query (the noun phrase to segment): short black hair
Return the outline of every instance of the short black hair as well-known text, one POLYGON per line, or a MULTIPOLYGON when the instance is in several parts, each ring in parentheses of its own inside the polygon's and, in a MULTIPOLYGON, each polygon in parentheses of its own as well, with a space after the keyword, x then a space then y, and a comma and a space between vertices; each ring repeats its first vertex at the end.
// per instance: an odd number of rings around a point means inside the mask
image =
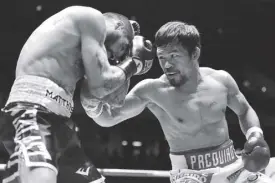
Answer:
POLYGON ((156 32, 155 37, 155 46, 158 47, 164 46, 169 44, 175 41, 181 44, 187 50, 190 55, 195 51, 196 47, 201 48, 201 44, 200 35, 197 29, 194 25, 190 25, 186 23, 179 21, 172 21, 167 23, 160 27, 160 29, 156 32))
POLYGON ((116 24, 115 29, 117 30, 121 30, 126 36, 129 40, 131 42, 132 42, 134 35, 133 29, 131 24, 129 20, 126 16, 117 13, 109 12, 108 12, 103 14, 104 16, 110 19, 112 19, 116 20, 117 23, 116 24))

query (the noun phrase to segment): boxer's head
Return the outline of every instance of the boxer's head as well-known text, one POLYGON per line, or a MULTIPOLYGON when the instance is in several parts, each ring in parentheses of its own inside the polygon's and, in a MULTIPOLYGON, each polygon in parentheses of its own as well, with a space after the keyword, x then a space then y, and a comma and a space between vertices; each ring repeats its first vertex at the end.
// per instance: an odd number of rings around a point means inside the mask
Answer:
POLYGON ((155 44, 157 48, 157 55, 161 66, 163 70, 171 84, 175 86, 179 86, 185 83, 191 77, 194 72, 194 66, 198 65, 198 61, 200 54, 200 50, 201 46, 200 41, 200 36, 198 31, 195 26, 191 25, 178 21, 172 21, 174 22, 169 22, 164 25, 159 29, 155 35, 155 44))
POLYGON ((105 46, 107 51, 108 57, 108 58, 111 63, 117 61, 122 61, 127 56, 130 54, 132 46, 132 41, 134 37, 134 32, 131 24, 128 18, 122 15, 115 13, 106 13, 102 14, 104 15, 106 25, 107 33, 105 41, 105 46))

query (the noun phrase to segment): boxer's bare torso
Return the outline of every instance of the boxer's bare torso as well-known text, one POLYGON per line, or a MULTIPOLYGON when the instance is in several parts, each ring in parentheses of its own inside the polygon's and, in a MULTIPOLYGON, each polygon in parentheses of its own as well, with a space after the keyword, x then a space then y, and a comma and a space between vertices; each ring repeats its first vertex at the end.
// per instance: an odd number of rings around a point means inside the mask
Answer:
MULTIPOLYGON (((93 95, 98 97, 102 97, 110 93, 123 84, 125 80, 125 74, 120 68, 110 65, 108 59, 107 52, 104 44, 107 33, 105 18, 101 12, 90 7, 72 6, 63 10, 44 21, 31 35, 23 47, 20 54, 16 70, 16 77, 27 75, 31 75, 43 77, 50 79, 64 89, 68 93, 73 94, 76 83, 81 77, 86 76, 85 88, 89 88, 89 92, 93 95)), ((118 49, 123 46, 126 36, 122 37, 115 42, 118 55, 123 55, 125 50, 118 49)))
POLYGON ((16 72, 16 77, 24 75, 33 75, 48 78, 63 88, 68 92, 73 93, 76 83, 84 74, 81 51, 80 38, 80 34, 71 15, 71 10, 66 9, 54 15, 41 24, 32 34, 24 45, 19 57, 16 72))
POLYGON ((227 98, 228 96, 228 90, 224 83, 224 71, 218 71, 208 68, 200 68, 200 73, 202 78, 195 90, 190 90, 189 86, 184 86, 180 89, 171 85, 165 75, 164 75, 157 79, 147 79, 140 82, 127 94, 123 108, 112 109, 111 113, 106 111, 98 118, 93 119, 102 126, 110 126, 135 116, 142 112, 146 106, 148 107, 160 122, 162 129, 169 144, 171 152, 178 152, 220 145, 228 139, 229 139, 227 123, 225 117, 225 111, 228 104, 227 98))
POLYGON ((227 89, 220 79, 219 71, 210 70, 206 68, 201 68, 200 71, 202 76, 202 80, 195 91, 190 92, 187 87, 186 90, 180 90, 170 85, 165 75, 153 81, 155 88, 154 92, 147 95, 150 101, 147 106, 157 118, 161 125, 166 138, 169 144, 171 152, 177 152, 219 145, 229 138, 227 123, 225 117, 225 112, 227 105, 227 89))

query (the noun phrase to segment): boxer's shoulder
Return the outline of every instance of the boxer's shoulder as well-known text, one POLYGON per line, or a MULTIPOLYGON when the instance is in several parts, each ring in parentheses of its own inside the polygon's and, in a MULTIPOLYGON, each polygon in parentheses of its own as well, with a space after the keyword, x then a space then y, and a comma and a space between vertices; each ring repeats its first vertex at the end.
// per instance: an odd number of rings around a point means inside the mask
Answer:
POLYGON ((73 17, 71 18, 76 18, 77 21, 89 21, 94 20, 94 21, 98 18, 103 18, 103 14, 98 10, 91 7, 81 6, 71 6, 66 8, 63 10, 66 14, 67 13, 73 17))
POLYGON ((229 72, 227 72, 223 70, 217 70, 212 68, 206 67, 200 67, 200 71, 202 76, 208 76, 208 75, 214 78, 218 78, 217 79, 221 77, 223 77, 229 74, 227 73, 229 72))
POLYGON ((64 10, 64 11, 68 11, 76 26, 81 34, 84 34, 89 33, 87 34, 92 35, 96 38, 102 39, 102 36, 105 36, 106 32, 106 26, 103 14, 98 10, 90 7, 78 6, 71 6, 64 10))
POLYGON ((141 95, 145 96, 145 95, 150 97, 150 94, 154 94, 156 91, 157 90, 158 90, 164 86, 164 82, 159 78, 155 79, 147 78, 149 79, 145 79, 141 81, 135 86, 131 92, 135 92, 136 93, 139 95, 141 95))
POLYGON ((163 79, 164 78, 159 77, 161 78, 154 78, 156 79, 150 78, 148 78, 143 80, 138 83, 138 85, 142 86, 142 87, 154 89, 155 87, 155 89, 158 88, 163 87, 167 84, 166 83, 163 79))
POLYGON ((217 70, 216 74, 213 76, 217 79, 216 80, 220 81, 220 84, 221 82, 224 86, 229 87, 233 84, 232 83, 236 82, 235 81, 231 75, 231 74, 224 70, 217 70))
POLYGON ((200 72, 202 76, 206 76, 214 74, 217 70, 213 69, 209 67, 200 67, 200 72))
POLYGON ((216 80, 217 81, 223 84, 227 84, 226 83, 228 79, 228 77, 232 76, 226 71, 224 70, 217 70, 210 68, 206 67, 202 67, 201 66, 200 71, 203 77, 209 76, 216 80))

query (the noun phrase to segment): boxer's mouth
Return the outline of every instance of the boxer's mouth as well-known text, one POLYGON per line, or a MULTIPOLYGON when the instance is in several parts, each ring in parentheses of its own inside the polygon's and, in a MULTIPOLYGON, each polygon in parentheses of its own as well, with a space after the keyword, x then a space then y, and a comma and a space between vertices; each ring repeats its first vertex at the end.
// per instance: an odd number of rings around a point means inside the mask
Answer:
POLYGON ((177 72, 166 72, 165 74, 168 76, 172 76, 177 74, 177 72))

